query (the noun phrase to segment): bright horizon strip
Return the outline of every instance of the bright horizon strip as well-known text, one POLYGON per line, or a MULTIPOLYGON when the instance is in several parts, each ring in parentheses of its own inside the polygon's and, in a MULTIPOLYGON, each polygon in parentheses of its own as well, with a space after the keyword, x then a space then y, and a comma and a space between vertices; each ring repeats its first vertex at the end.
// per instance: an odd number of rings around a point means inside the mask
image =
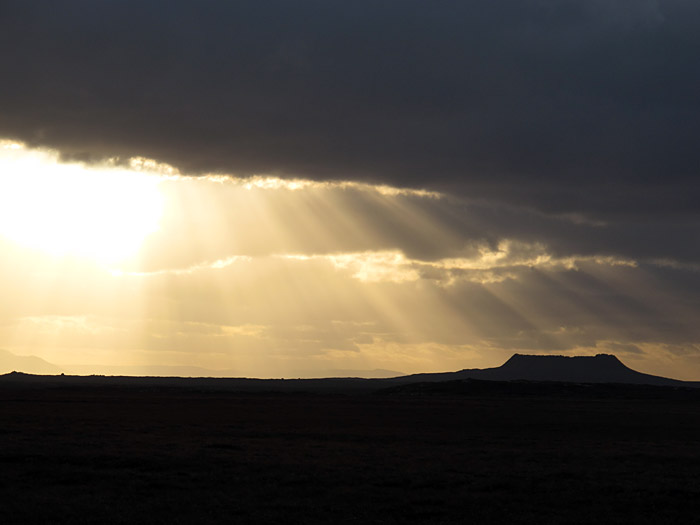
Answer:
POLYGON ((135 255, 148 235, 158 230, 163 207, 163 198, 158 188, 159 176, 115 167, 89 167, 75 163, 59 163, 56 153, 39 150, 30 150, 19 143, 0 141, 0 235, 16 244, 53 256, 82 258, 109 265, 117 264, 135 255))
MULTIPOLYGON (((695 354, 693 303, 676 294, 650 264, 604 254, 558 254, 545 243, 518 234, 484 243, 478 233, 461 233, 473 215, 476 227, 489 229, 476 210, 448 195, 345 181, 289 180, 271 176, 189 175, 145 157, 93 164, 63 162, 58 153, 0 139, 0 290, 9 300, 0 302, 0 349, 21 356, 35 356, 71 371, 103 373, 107 370, 173 373, 167 367, 191 367, 257 377, 307 377, 330 369, 367 370, 378 368, 411 373, 497 366, 514 352, 575 352, 589 354, 613 351, 642 371, 695 380, 696 364, 682 356, 695 354), (658 310, 661 328, 646 319, 635 304, 658 310), (661 321, 680 329, 667 337, 661 321)), ((675 261, 660 261, 660 266, 672 268, 675 261)))

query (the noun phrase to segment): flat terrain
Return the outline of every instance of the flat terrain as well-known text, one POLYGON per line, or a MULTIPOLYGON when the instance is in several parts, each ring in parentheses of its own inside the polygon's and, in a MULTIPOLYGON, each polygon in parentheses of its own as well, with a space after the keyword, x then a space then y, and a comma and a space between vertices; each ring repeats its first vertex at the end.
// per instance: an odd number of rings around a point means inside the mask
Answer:
POLYGON ((114 388, 32 389, 0 388, 0 499, 3 523, 149 522, 154 523, 228 522, 244 523, 690 523, 700 514, 700 401, 689 399, 589 399, 564 397, 477 395, 282 394, 197 392, 178 389, 155 391, 114 388))

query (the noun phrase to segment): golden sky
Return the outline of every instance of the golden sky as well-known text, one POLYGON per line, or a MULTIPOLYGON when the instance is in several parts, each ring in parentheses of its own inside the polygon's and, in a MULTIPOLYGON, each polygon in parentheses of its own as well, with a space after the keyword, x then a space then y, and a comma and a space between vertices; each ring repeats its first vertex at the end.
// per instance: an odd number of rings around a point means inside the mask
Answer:
POLYGON ((585 246, 566 250, 568 232, 585 231, 593 240, 600 226, 576 216, 546 216, 531 210, 498 207, 434 192, 352 182, 321 182, 260 176, 240 178, 227 175, 186 176, 170 166, 142 158, 89 164, 61 160, 57 153, 7 140, 0 142, 0 349, 18 356, 37 356, 70 373, 216 375, 271 377, 306 377, 336 375, 372 375, 377 368, 403 374, 498 366, 513 353, 591 354, 612 353, 637 370, 684 379, 700 379, 697 296, 678 279, 698 272, 664 260, 653 261, 585 246))

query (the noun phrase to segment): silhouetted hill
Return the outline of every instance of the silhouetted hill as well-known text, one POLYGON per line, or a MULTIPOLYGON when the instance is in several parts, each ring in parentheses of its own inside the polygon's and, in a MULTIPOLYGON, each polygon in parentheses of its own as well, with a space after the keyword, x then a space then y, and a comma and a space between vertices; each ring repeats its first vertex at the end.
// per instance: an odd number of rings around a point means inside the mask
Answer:
POLYGON ((418 374, 398 379, 403 383, 407 379, 424 382, 446 381, 464 379, 475 379, 495 381, 550 381, 576 383, 611 383, 666 386, 681 386, 700 387, 700 383, 676 380, 637 372, 627 367, 614 355, 600 354, 593 356, 573 356, 528 355, 516 354, 500 367, 484 369, 467 369, 456 372, 429 374, 418 374))
MULTIPOLYGON (((700 382, 687 382, 640 373, 627 367, 613 355, 579 356, 575 357, 524 355, 516 354, 500 367, 484 369, 469 369, 456 372, 408 375, 400 377, 367 379, 356 378, 294 379, 265 379, 198 377, 164 377, 41 375, 14 373, 0 376, 0 386, 40 388, 106 388, 167 389, 187 389, 205 391, 348 393, 377 391, 406 385, 451 382, 481 381, 506 383, 511 382, 638 385, 700 388, 700 382)), ((420 387, 417 391, 436 390, 440 387, 420 387)), ((534 389, 543 392, 552 390, 546 385, 534 389)), ((455 384, 449 388, 466 389, 465 384, 455 384)), ((488 389, 493 387, 472 385, 467 388, 488 389)), ((497 387, 504 391, 517 391, 509 387, 497 387)))
POLYGON ((551 381, 585 383, 615 383, 668 385, 682 383, 675 380, 639 373, 627 367, 614 355, 600 354, 593 356, 544 356, 515 354, 503 365, 497 371, 490 374, 502 380, 506 377, 516 379, 525 379, 533 381, 551 381))
POLYGON ((107 376, 99 375, 80 376, 76 375, 36 375, 15 372, 0 376, 0 387, 27 388, 51 388, 92 389, 96 388, 109 389, 133 389, 145 391, 183 389, 197 391, 208 391, 288 393, 293 392, 326 393, 368 391, 382 387, 381 379, 341 378, 313 379, 265 379, 243 378, 192 377, 107 376))

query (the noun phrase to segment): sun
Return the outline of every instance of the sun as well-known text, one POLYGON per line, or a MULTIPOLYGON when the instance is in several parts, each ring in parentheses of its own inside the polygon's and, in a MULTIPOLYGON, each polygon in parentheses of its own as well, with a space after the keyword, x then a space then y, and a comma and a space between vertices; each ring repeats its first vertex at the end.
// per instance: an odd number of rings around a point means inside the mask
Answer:
POLYGON ((80 164, 60 163, 55 153, 29 150, 20 144, 2 141, 0 145, 0 236, 20 245, 54 256, 68 256, 84 258, 108 265, 115 265, 136 255, 147 236, 158 230, 163 208, 163 197, 158 187, 159 176, 113 167, 93 168, 80 164))

